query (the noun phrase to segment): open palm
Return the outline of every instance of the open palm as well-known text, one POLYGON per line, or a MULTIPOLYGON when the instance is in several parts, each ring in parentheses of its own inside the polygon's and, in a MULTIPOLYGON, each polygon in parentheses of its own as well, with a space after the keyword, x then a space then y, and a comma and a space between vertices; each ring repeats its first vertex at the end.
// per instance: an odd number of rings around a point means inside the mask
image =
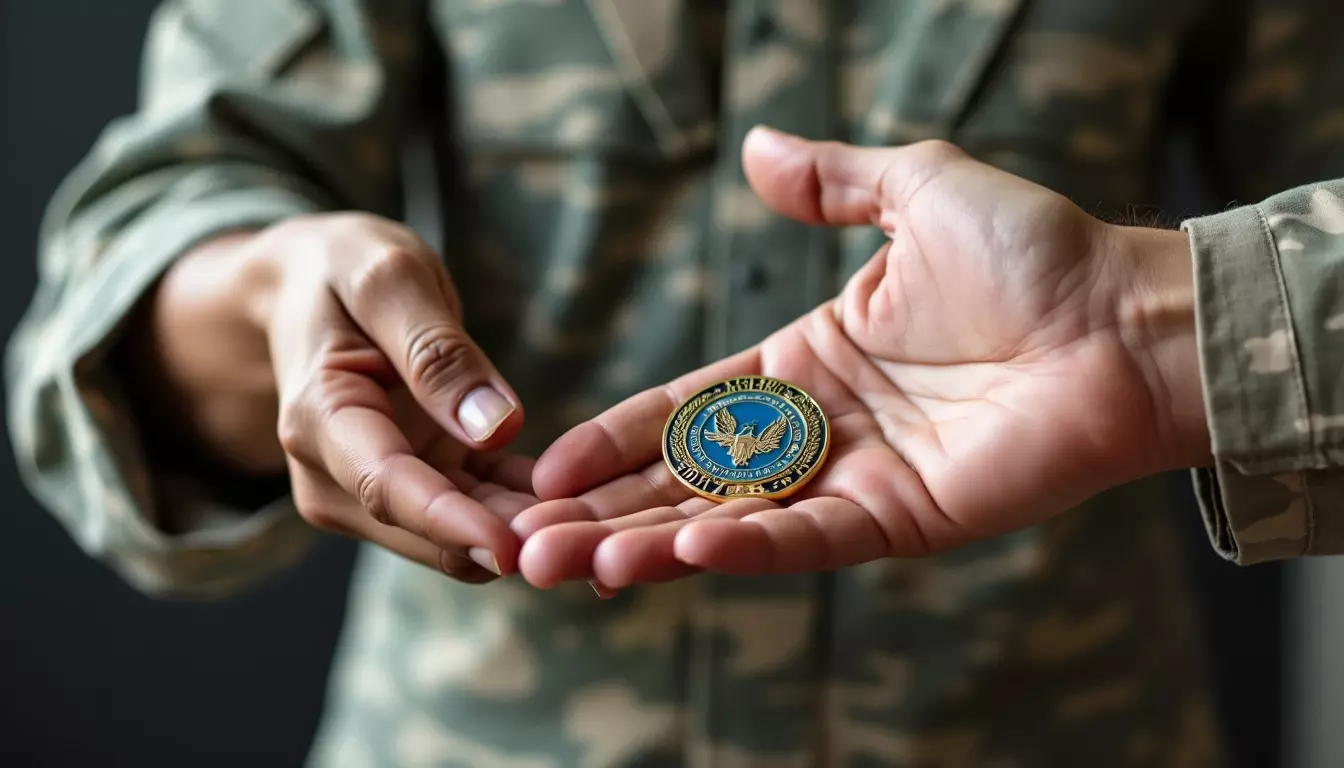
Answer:
POLYGON ((758 131, 744 151, 747 175, 761 198, 785 215, 816 224, 880 226, 890 240, 848 283, 840 295, 747 351, 635 397, 561 437, 539 460, 533 480, 542 504, 517 516, 513 528, 527 539, 519 561, 523 575, 539 587, 584 577, 612 587, 677 577, 699 569, 748 574, 827 570, 890 556, 922 556, 1038 523, 1113 485, 1168 467, 1169 409, 1162 387, 1122 321, 1131 277, 1115 254, 1118 232, 1048 190, 976 162, 949 145, 931 142, 898 149, 863 149, 837 144, 818 144, 758 131), (661 462, 660 441, 664 421, 680 401, 714 380, 753 373, 785 379, 811 393, 832 421, 832 448, 825 466, 801 492, 785 500, 742 499, 720 504, 693 497, 661 462))

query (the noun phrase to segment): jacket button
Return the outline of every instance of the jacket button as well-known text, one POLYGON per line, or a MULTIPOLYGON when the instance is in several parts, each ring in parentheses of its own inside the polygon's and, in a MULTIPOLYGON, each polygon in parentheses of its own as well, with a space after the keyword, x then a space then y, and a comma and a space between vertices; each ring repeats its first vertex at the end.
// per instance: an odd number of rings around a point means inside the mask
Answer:
POLYGON ((774 37, 777 31, 775 23, 770 14, 764 11, 760 11, 747 27, 747 42, 751 45, 761 45, 774 37))
POLYGON ((750 262, 741 269, 739 281, 741 288, 747 292, 756 293, 763 291, 769 286, 770 276, 765 266, 758 262, 750 262))

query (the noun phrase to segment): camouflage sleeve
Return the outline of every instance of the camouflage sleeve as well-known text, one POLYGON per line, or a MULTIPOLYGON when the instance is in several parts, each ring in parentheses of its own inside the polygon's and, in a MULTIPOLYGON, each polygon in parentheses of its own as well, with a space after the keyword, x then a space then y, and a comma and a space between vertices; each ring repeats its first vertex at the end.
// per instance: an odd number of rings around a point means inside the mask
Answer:
POLYGON ((1200 358, 1215 465, 1194 472, 1195 485, 1213 545, 1228 560, 1246 564, 1294 557, 1344 553, 1344 289, 1344 101, 1344 51, 1330 35, 1344 20, 1339 3, 1318 0, 1260 1, 1251 17, 1246 49, 1238 54, 1221 110, 1209 110, 1211 129, 1205 136, 1226 197, 1262 201, 1184 223, 1194 255, 1200 358))
POLYGON ((34 497, 61 522, 84 551, 108 562, 136 588, 153 594, 218 595, 255 582, 293 561, 304 549, 310 534, 284 499, 258 509, 238 509, 210 496, 189 478, 174 478, 149 463, 108 358, 110 349, 131 310, 169 264, 193 245, 231 230, 256 228, 299 213, 340 208, 395 214, 399 204, 395 144, 401 132, 419 21, 410 1, 320 4, 296 0, 167 0, 156 9, 146 41, 139 104, 135 114, 112 123, 56 193, 42 226, 37 290, 7 349, 8 422, 21 476, 34 497))
POLYGON ((1344 184, 1343 180, 1293 189, 1256 204, 1186 223, 1195 258, 1199 342, 1208 416, 1216 462, 1215 468, 1196 470, 1196 486, 1215 546, 1225 556, 1243 564, 1310 554, 1344 554, 1344 290, 1344 184))

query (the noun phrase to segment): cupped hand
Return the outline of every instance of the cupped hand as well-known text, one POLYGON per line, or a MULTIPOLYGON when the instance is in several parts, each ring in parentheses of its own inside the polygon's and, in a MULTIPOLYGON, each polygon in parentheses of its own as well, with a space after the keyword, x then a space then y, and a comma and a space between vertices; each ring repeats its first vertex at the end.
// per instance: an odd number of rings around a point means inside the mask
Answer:
POLYGON ((364 214, 291 221, 258 241, 257 248, 285 251, 269 318, 270 347, 280 394, 279 431, 299 512, 317 527, 373 541, 464 581, 483 581, 514 571, 520 542, 507 525, 510 517, 535 502, 530 483, 531 459, 497 454, 522 428, 522 412, 516 395, 462 328, 459 298, 441 259, 407 227, 364 214))
MULTIPOLYGON (((461 326, 459 297, 438 255, 405 226, 369 214, 341 213, 294 218, 249 236, 219 252, 221 279, 237 280, 242 288, 215 293, 248 297, 240 313, 259 338, 250 352, 232 340, 248 334, 217 334, 242 373, 224 378, 258 381, 252 389, 270 402, 270 408, 240 405, 238 384, 198 385, 192 413, 199 414, 201 441, 215 454, 258 472, 288 472, 297 512, 319 529, 370 541, 464 581, 481 582, 514 572, 520 543, 508 524, 513 515, 536 502, 531 485, 532 459, 499 453, 523 425, 517 396, 461 326)), ((189 257, 166 279, 160 302, 166 323, 196 317, 206 329, 229 312, 191 311, 193 293, 209 297, 209 266, 193 266, 192 259, 211 259, 209 250, 189 257)))
POLYGON ((746 575, 835 569, 885 557, 919 557, 1033 525, 1121 482, 1200 460, 1207 452, 1195 359, 1188 247, 1182 234, 1113 226, 1100 221, 1049 190, 977 162, 949 144, 933 141, 890 150, 811 142, 758 129, 744 147, 745 170, 756 193, 780 213, 813 224, 879 226, 890 238, 835 298, 745 352, 630 399, 562 436, 539 460, 532 479, 542 504, 515 517, 512 527, 526 539, 519 564, 525 578, 543 588, 568 579, 589 579, 610 587, 676 578, 700 570, 746 575), (681 401, 715 380, 742 375, 767 375, 790 381, 814 396, 831 420, 832 446, 826 465, 798 495, 776 502, 751 497, 718 504, 693 496, 661 461, 660 444, 666 418, 681 401))

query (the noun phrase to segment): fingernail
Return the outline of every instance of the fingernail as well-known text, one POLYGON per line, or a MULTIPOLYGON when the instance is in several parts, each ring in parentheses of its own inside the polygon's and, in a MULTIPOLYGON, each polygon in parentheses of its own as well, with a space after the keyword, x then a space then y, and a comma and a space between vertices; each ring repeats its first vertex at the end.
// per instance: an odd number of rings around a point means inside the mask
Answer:
POLYGON ((458 419, 463 428, 472 439, 479 442, 488 439, 509 416, 514 410, 514 406, 498 392, 489 387, 479 387, 468 394, 458 407, 458 419))
POLYGON ((477 564, 498 576, 502 576, 502 572, 498 564, 497 559, 489 549, 482 547, 471 547, 468 551, 468 557, 477 564))
POLYGON ((600 599, 605 600, 611 599, 617 596, 620 592, 609 589, 601 585, 595 581, 589 581, 588 583, 600 599))

